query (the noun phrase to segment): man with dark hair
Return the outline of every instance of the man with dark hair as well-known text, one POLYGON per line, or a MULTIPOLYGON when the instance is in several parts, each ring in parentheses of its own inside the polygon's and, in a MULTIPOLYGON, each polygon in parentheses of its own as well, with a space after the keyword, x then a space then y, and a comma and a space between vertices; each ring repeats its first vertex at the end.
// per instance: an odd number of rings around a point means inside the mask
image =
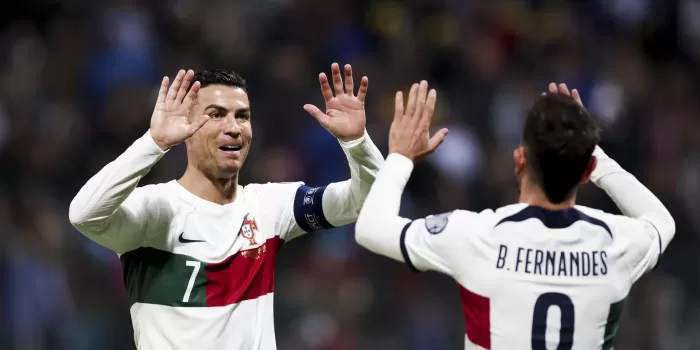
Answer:
POLYGON ((364 204, 356 225, 357 242, 372 251, 405 263, 415 271, 434 270, 450 275, 458 282, 464 312, 466 349, 612 349, 625 299, 633 283, 654 267, 676 232, 674 220, 660 201, 645 187, 596 146, 599 141, 599 132, 594 119, 583 106, 576 89, 570 94, 566 85, 549 84, 549 92, 538 99, 528 113, 521 146, 514 151, 515 173, 520 191, 520 203, 478 213, 460 210, 412 221, 399 216, 400 198, 412 171, 415 160, 431 152, 439 145, 447 131, 443 129, 430 139, 428 130, 436 99, 434 90, 428 93, 426 82, 411 89, 405 111, 402 95, 397 93, 395 117, 389 140, 389 154, 364 204), (614 215, 575 204, 577 187, 590 179, 611 196, 624 215, 614 215))
POLYGON ((532 107, 529 111, 525 122, 522 143, 523 147, 517 151, 516 157, 521 157, 527 154, 527 170, 532 178, 528 179, 541 188, 549 201, 556 204, 561 203, 573 197, 583 177, 588 177, 595 167, 595 158, 591 157, 600 140, 599 133, 595 120, 591 115, 570 97, 562 94, 549 94, 541 97, 532 107))
POLYGON ((344 67, 344 82, 339 65, 332 64, 332 75, 335 97, 326 74, 318 76, 326 105, 325 113, 312 105, 304 106, 339 142, 348 159, 351 175, 349 180, 320 187, 310 187, 301 182, 239 185, 238 175, 252 144, 251 110, 245 80, 230 70, 211 70, 197 73, 181 70, 170 86, 167 76, 163 79, 148 131, 115 160, 108 164, 87 182, 72 201, 69 212, 70 222, 87 237, 119 254, 122 261, 137 349, 276 349, 273 315, 273 291, 275 260, 282 243, 305 233, 348 224, 355 221, 383 158, 366 133, 364 104, 369 80, 363 77, 356 95, 350 65, 344 67), (181 178, 167 183, 137 187, 139 181, 169 149, 184 141, 187 148, 188 165, 181 178))

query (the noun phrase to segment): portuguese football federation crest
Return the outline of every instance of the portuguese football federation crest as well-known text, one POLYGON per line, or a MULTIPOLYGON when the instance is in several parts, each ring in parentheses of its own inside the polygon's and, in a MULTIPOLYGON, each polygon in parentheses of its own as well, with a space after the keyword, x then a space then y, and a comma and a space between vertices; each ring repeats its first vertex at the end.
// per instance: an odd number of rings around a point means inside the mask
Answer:
POLYGON ((243 221, 239 234, 244 238, 249 240, 250 245, 256 245, 258 244, 255 239, 256 233, 258 229, 257 224, 254 218, 250 214, 246 214, 243 221))

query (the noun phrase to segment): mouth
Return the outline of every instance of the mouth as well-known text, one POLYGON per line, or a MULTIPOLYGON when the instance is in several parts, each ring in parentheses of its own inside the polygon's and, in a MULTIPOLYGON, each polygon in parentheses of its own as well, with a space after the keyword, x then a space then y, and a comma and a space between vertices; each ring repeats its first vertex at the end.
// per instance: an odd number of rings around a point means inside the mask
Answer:
POLYGON ((227 158, 237 159, 241 157, 241 153, 242 147, 241 145, 225 145, 219 147, 219 151, 227 158))
POLYGON ((240 145, 225 145, 218 148, 221 150, 227 152, 234 152, 242 150, 240 145))

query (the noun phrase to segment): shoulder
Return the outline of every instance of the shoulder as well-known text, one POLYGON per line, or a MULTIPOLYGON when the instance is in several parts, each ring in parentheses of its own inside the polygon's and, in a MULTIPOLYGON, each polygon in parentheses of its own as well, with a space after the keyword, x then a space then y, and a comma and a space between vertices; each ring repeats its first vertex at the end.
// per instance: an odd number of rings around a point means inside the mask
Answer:
POLYGON ((175 212, 181 205, 182 201, 177 199, 180 198, 179 191, 181 189, 175 187, 174 181, 166 183, 151 184, 135 188, 123 203, 128 207, 147 211, 152 218, 158 218, 162 213, 175 212))
POLYGON ((264 202, 267 206, 271 202, 277 202, 284 203, 288 202, 295 197, 297 191, 303 187, 304 187, 304 182, 298 181, 300 182, 285 182, 275 183, 271 182, 265 183, 254 183, 245 185, 243 188, 246 198, 253 199, 264 202))
POLYGON ((634 226, 638 224, 638 220, 623 215, 619 215, 605 212, 605 211, 584 206, 580 205, 576 205, 575 209, 586 216, 586 218, 590 220, 594 220, 604 224, 610 228, 613 232, 617 231, 631 225, 634 226))
POLYGON ((485 210, 480 213, 480 217, 482 222, 483 222, 492 228, 504 221, 515 216, 528 206, 523 203, 516 203, 500 207, 494 210, 490 209, 485 210))
POLYGON ((294 192, 300 187, 305 185, 304 182, 299 181, 297 182, 278 182, 258 183, 254 183, 248 184, 243 187, 246 193, 267 194, 271 194, 289 192, 294 192))
POLYGON ((149 201, 154 201, 163 200, 174 197, 177 192, 173 191, 172 184, 169 182, 165 183, 151 184, 138 187, 133 190, 129 197, 136 197, 143 200, 149 201))
POLYGON ((490 225, 494 219, 495 214, 493 210, 489 209, 478 212, 459 209, 438 214, 429 215, 424 218, 415 220, 415 224, 420 226, 427 232, 431 234, 436 235, 444 231, 452 234, 456 233, 481 231, 490 225))
POLYGON ((643 219, 639 219, 617 214, 608 213, 604 211, 583 206, 577 206, 575 208, 590 218, 606 225, 610 230, 614 238, 629 237, 639 242, 644 242, 640 239, 644 233, 649 238, 655 238, 656 230, 652 223, 643 219))

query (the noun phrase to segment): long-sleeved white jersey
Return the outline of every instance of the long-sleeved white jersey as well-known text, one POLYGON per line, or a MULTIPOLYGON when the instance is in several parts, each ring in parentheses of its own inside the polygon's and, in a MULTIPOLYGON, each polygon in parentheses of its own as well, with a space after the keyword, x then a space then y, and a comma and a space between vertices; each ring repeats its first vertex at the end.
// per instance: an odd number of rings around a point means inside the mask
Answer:
POLYGON ((458 282, 464 312, 466 349, 567 349, 571 350, 612 349, 624 302, 633 283, 654 266, 674 235, 675 223, 661 202, 628 172, 597 148, 598 166, 591 179, 609 194, 626 216, 616 215, 581 206, 563 210, 550 210, 521 203, 479 213, 460 210, 412 221, 398 216, 401 194, 413 168, 413 162, 398 154, 389 155, 366 200, 357 223, 356 240, 370 250, 405 263, 416 271, 433 270, 450 275, 458 282))
POLYGON ((165 153, 155 144, 149 132, 135 142, 125 152, 90 179, 72 201, 69 214, 71 223, 87 237, 119 254, 122 264, 137 348, 144 350, 157 349, 276 349, 273 318, 273 286, 276 255, 284 242, 308 232, 352 223, 356 218, 378 170, 383 163, 383 157, 367 135, 358 140, 341 144, 350 164, 352 179, 315 188, 306 186, 301 182, 239 185, 236 201, 225 205, 215 204, 193 195, 175 181, 136 188, 139 181, 165 153))

